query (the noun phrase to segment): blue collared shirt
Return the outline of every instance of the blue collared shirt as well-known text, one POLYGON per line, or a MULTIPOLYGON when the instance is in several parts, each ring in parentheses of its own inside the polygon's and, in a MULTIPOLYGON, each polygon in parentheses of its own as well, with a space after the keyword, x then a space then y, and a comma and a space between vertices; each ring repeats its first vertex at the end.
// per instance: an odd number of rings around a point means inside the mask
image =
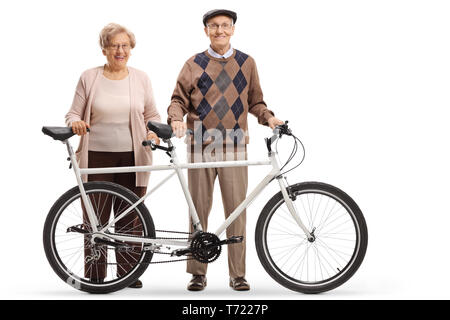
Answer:
POLYGON ((223 55, 219 54, 216 52, 210 47, 208 49, 208 53, 213 57, 221 59, 220 58, 226 59, 230 57, 233 53, 233 49, 231 45, 230 44, 230 49, 223 55))

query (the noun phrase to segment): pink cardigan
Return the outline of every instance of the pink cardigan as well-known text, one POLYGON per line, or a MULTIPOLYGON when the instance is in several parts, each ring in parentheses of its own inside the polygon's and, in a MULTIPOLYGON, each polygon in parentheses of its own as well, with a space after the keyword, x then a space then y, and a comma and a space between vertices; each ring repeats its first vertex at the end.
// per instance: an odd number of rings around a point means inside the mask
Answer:
MULTIPOLYGON (((130 113, 131 117, 130 119, 135 161, 135 166, 152 165, 152 154, 150 148, 142 146, 142 141, 144 141, 149 130, 147 129, 146 124, 149 120, 161 122, 160 115, 156 109, 150 79, 143 71, 128 67, 130 84, 130 103, 131 109, 130 113)), ((83 72, 77 85, 72 105, 65 117, 67 126, 71 126, 72 121, 78 121, 82 120, 89 124, 90 120, 92 103, 94 98, 99 77, 103 74, 103 67, 97 67, 83 72)), ((76 154, 80 168, 88 168, 88 151, 89 133, 81 137, 79 145, 76 154)), ((136 186, 140 186, 147 187, 149 176, 149 172, 140 172, 136 174, 136 186)), ((87 175, 83 175, 83 181, 87 182, 87 175)))

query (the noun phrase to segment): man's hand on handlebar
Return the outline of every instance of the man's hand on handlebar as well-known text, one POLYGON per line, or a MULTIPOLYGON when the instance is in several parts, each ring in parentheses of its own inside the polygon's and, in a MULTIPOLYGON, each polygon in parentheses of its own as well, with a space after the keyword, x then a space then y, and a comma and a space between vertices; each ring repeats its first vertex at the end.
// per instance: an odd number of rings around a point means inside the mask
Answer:
POLYGON ((176 137, 179 138, 183 137, 186 133, 187 127, 186 123, 182 121, 171 121, 171 124, 172 130, 176 137))
POLYGON ((281 120, 275 117, 272 117, 268 119, 268 123, 269 127, 273 130, 276 126, 284 124, 284 121, 281 120))

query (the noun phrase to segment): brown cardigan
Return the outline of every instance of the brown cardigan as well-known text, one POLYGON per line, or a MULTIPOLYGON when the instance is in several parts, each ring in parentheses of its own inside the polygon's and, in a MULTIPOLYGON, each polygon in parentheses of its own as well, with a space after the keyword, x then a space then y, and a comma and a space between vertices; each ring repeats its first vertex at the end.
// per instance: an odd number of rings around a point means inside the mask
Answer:
MULTIPOLYGON (((130 104, 131 108, 130 113, 131 117, 130 120, 133 143, 133 148, 136 166, 152 165, 152 156, 150 148, 142 146, 142 141, 146 139, 148 131, 146 124, 149 120, 161 122, 160 114, 156 109, 150 80, 147 75, 143 72, 128 66, 130 86, 130 104)), ((83 72, 77 85, 72 105, 65 117, 66 123, 69 127, 73 121, 78 121, 82 120, 89 124, 90 120, 92 103, 94 98, 99 77, 103 74, 103 67, 96 67, 83 72)), ((81 137, 79 146, 76 153, 80 168, 87 168, 88 164, 88 153, 89 133, 81 137)), ((149 172, 138 172, 136 175, 136 186, 147 187, 149 176, 149 172)), ((87 182, 87 176, 83 174, 83 181, 87 182)))

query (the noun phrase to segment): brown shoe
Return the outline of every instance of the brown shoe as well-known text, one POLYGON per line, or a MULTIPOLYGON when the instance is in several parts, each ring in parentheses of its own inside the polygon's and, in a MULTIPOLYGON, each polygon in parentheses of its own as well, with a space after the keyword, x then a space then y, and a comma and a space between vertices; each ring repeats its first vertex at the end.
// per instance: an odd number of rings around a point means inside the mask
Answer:
POLYGON ((238 291, 246 291, 250 290, 250 286, 246 279, 243 277, 239 277, 237 278, 230 278, 230 280, 229 284, 232 289, 238 291))
POLYGON ((127 287, 131 288, 142 288, 143 286, 142 282, 139 279, 132 284, 127 287))
POLYGON ((204 289, 206 287, 207 283, 206 276, 202 275, 193 275, 192 278, 188 284, 187 289, 190 291, 200 291, 204 289))

